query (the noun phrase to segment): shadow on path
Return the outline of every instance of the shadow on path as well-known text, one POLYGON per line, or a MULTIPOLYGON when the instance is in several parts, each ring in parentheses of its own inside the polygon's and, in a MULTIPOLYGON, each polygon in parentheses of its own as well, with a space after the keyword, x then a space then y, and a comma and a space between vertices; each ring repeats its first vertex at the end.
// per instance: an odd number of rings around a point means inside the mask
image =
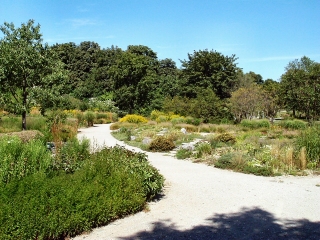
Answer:
POLYGON ((140 232, 134 235, 122 238, 123 240, 136 239, 196 239, 200 240, 215 239, 277 239, 316 239, 320 239, 320 222, 312 222, 303 219, 299 220, 283 220, 277 219, 270 213, 259 208, 255 208, 253 209, 244 209, 240 212, 228 214, 218 214, 207 220, 209 224, 205 225, 196 226, 189 230, 182 231, 177 229, 177 227, 168 220, 155 222, 152 230, 140 232))

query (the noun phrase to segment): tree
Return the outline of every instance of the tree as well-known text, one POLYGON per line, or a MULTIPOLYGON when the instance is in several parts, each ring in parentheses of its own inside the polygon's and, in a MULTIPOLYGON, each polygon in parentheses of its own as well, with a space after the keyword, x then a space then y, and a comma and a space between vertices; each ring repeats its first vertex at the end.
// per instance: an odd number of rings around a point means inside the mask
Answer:
POLYGON ((268 80, 265 80, 262 86, 262 88, 263 92, 261 93, 263 98, 263 105, 265 116, 271 118, 272 121, 279 111, 283 105, 283 103, 281 97, 280 87, 280 83, 271 79, 266 79, 268 80))
POLYGON ((299 60, 297 59, 289 63, 286 68, 286 72, 281 76, 281 88, 285 104, 288 110, 292 110, 295 117, 297 110, 304 115, 308 120, 312 120, 318 117, 318 113, 320 110, 320 101, 319 103, 320 95, 320 63, 318 63, 305 56, 299 60))
POLYGON ((262 91, 260 86, 256 85, 252 85, 248 88, 240 88, 234 92, 233 92, 231 97, 229 101, 231 105, 231 112, 232 112, 234 116, 236 121, 239 122, 243 119, 245 118, 250 119, 254 116, 258 114, 259 111, 263 110, 262 101, 263 103, 262 91))
POLYGON ((26 24, 22 24, 20 28, 15 28, 14 24, 5 22, 0 28, 4 35, 4 37, 0 42, 0 92, 6 92, 7 96, 6 100, 13 104, 16 108, 17 112, 21 113, 22 117, 22 129, 26 131, 26 114, 32 103, 31 94, 34 90, 41 88, 46 85, 46 81, 53 81, 63 73, 59 72, 61 65, 53 53, 48 46, 42 44, 42 36, 40 32, 40 25, 34 25, 34 20, 29 20, 26 24), (12 97, 8 97, 9 93, 12 97))
MULTIPOLYGON (((191 109, 191 116, 198 118, 201 118, 205 123, 212 122, 215 120, 218 120, 222 118, 225 112, 223 110, 223 106, 222 102, 211 89, 205 89, 199 88, 197 91, 197 96, 196 98, 192 100, 191 109)), ((226 114, 225 118, 229 118, 226 114)))
POLYGON ((138 45, 140 46, 128 46, 127 50, 119 55, 115 63, 108 71, 109 76, 114 84, 113 88, 114 90, 114 99, 117 105, 122 110, 130 112, 128 113, 133 113, 133 111, 140 111, 149 107, 152 95, 157 86, 157 78, 156 71, 158 62, 155 53, 147 47, 138 45))
POLYGON ((196 96, 195 88, 199 87, 212 89, 217 96, 221 99, 229 98, 231 96, 231 92, 235 89, 237 81, 237 69, 235 61, 238 59, 234 55, 230 56, 225 56, 218 52, 211 50, 212 51, 205 50, 201 51, 196 51, 192 54, 188 54, 188 60, 181 61, 182 63, 182 71, 184 76, 186 80, 185 87, 185 94, 189 97, 195 98, 196 96))
POLYGON ((236 89, 241 88, 247 88, 251 86, 253 84, 258 84, 258 85, 263 83, 263 81, 262 76, 251 71, 248 73, 243 73, 243 72, 240 68, 237 72, 237 78, 236 89))

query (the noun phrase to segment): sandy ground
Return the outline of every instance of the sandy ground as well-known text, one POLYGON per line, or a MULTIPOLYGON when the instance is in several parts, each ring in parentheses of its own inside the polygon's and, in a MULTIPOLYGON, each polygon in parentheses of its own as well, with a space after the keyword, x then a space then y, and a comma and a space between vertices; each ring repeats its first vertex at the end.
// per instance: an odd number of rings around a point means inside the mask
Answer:
MULTIPOLYGON (((198 164, 183 160, 179 160, 162 153, 147 153, 149 160, 166 178, 164 193, 156 200, 149 204, 149 211, 139 213, 116 221, 106 226, 92 230, 92 232, 75 237, 74 240, 84 239, 89 240, 120 239, 320 239, 320 176, 294 177, 290 176, 272 177, 261 177, 222 170, 202 164, 198 164)), ((95 147, 104 146, 125 145, 113 138, 110 133, 109 125, 95 125, 95 127, 84 129, 78 134, 79 138, 85 137, 91 140, 95 147)), ((131 147, 127 147, 135 151, 142 151, 131 147)))

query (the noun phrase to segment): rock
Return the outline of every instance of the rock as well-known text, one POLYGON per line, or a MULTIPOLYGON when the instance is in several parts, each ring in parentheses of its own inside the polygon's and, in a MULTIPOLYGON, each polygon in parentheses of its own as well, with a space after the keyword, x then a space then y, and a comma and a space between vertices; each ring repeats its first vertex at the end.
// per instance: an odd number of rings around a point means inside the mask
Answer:
POLYGON ((180 128, 182 129, 180 131, 184 134, 188 133, 186 132, 188 131, 184 128, 180 128))
POLYGON ((194 144, 190 143, 185 143, 181 145, 180 148, 183 149, 191 151, 194 151, 195 147, 194 144))
POLYGON ((143 144, 148 145, 151 143, 152 139, 149 137, 145 137, 142 141, 143 144))

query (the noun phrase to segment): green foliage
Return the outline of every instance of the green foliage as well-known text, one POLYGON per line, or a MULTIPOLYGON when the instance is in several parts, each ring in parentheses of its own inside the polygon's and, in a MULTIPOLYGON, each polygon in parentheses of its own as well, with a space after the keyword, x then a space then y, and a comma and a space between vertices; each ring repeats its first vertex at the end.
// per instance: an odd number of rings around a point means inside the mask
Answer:
POLYGON ((87 123, 88 128, 89 127, 93 126, 95 118, 96 118, 95 113, 90 111, 86 111, 88 112, 85 112, 84 117, 87 123))
POLYGON ((122 122, 135 123, 145 123, 149 121, 144 117, 139 115, 137 115, 133 114, 129 114, 125 116, 118 121, 122 122))
POLYGON ((17 137, 7 136, 2 136, 0 139, 0 182, 7 183, 14 180, 18 180, 23 178, 26 176, 34 174, 36 172, 46 172, 49 168, 52 161, 52 157, 43 144, 40 140, 32 140, 28 142, 23 143, 21 139, 17 137))
POLYGON ((271 167, 266 165, 252 164, 248 157, 248 156, 241 154, 243 153, 236 152, 232 152, 221 156, 215 163, 215 167, 225 169, 230 169, 235 170, 241 172, 248 173, 261 176, 272 176, 274 175, 273 171, 271 167))
POLYGON ((196 143, 195 149, 196 151, 194 155, 196 158, 200 158, 206 155, 208 155, 212 153, 212 148, 210 144, 211 143, 205 142, 201 142, 197 144, 196 143))
POLYGON ((306 129, 307 127, 307 122, 300 120, 282 120, 277 123, 277 125, 278 125, 284 128, 292 130, 299 130, 306 129))
POLYGON ((85 139, 81 141, 79 141, 75 138, 65 143, 56 150, 54 158, 50 167, 53 170, 62 170, 68 173, 72 173, 81 168, 84 162, 84 161, 88 159, 90 154, 90 145, 89 140, 85 139))
POLYGON ((0 134, 0 137, 6 136, 11 137, 17 137, 24 143, 29 142, 33 140, 42 140, 44 139, 44 135, 39 131, 35 130, 27 130, 25 131, 13 132, 2 134, 0 134))
POLYGON ((236 139, 235 136, 234 136, 229 133, 223 133, 219 135, 214 138, 214 140, 218 142, 229 143, 233 144, 236 143, 236 139))
POLYGON ((270 128, 270 122, 267 120, 250 120, 244 119, 246 120, 242 120, 240 125, 245 128, 253 129, 264 128, 270 128))
POLYGON ((16 113, 22 114, 22 129, 26 130, 26 114, 31 107, 35 100, 43 103, 50 98, 43 99, 47 96, 59 96, 61 95, 57 88, 57 84, 51 84, 63 81, 64 77, 64 73, 61 65, 58 59, 49 48, 48 46, 42 44, 42 36, 40 32, 40 25, 34 25, 34 20, 30 20, 26 23, 23 23, 20 28, 15 28, 14 24, 5 22, 0 28, 4 36, 0 41, 0 74, 0 92, 5 92, 6 103, 10 109, 13 105, 16 113), (41 90, 41 94, 37 94, 41 90))
POLYGON ((16 132, 21 131, 21 118, 13 117, 1 117, 0 124, 0 133, 12 132, 16 132))
POLYGON ((184 88, 187 96, 194 98, 196 94, 196 89, 199 87, 205 89, 212 89, 218 98, 222 99, 230 97, 232 91, 236 83, 236 73, 238 68, 236 66, 236 59, 235 55, 230 56, 225 56, 222 54, 213 50, 209 51, 207 50, 194 51, 193 54, 188 54, 188 60, 182 61, 182 71, 186 81, 184 88))
POLYGON ((33 174, 18 181, 13 181, 7 184, 0 184, 0 204, 1 208, 0 215, 0 239, 64 239, 105 224, 122 216, 134 213, 143 209, 146 201, 160 192, 162 188, 164 180, 157 170, 149 164, 144 154, 132 152, 119 147, 107 148, 90 156, 81 168, 73 174, 66 174, 62 172, 53 173, 46 175, 40 172, 33 174))
POLYGON ((320 63, 318 63, 305 56, 301 58, 290 62, 286 68, 286 72, 281 76, 281 80, 280 84, 281 88, 281 94, 287 109, 293 112, 294 118, 297 111, 303 114, 309 121, 317 119, 319 115, 320 106, 317 101, 320 97, 319 86, 320 88, 320 63))
POLYGON ((176 153, 176 155, 175 155, 177 159, 183 159, 190 158, 192 154, 192 151, 191 151, 187 149, 180 148, 176 153))
POLYGON ((163 136, 157 136, 156 138, 151 141, 149 148, 152 151, 160 151, 158 152, 165 151, 169 151, 174 149, 175 147, 175 146, 174 142, 170 139, 167 138, 163 136))
POLYGON ((306 130, 301 132, 301 133, 296 139, 295 143, 296 149, 301 150, 304 146, 306 150, 307 160, 308 162, 312 162, 318 164, 320 164, 320 128, 318 127, 311 127, 306 130))

